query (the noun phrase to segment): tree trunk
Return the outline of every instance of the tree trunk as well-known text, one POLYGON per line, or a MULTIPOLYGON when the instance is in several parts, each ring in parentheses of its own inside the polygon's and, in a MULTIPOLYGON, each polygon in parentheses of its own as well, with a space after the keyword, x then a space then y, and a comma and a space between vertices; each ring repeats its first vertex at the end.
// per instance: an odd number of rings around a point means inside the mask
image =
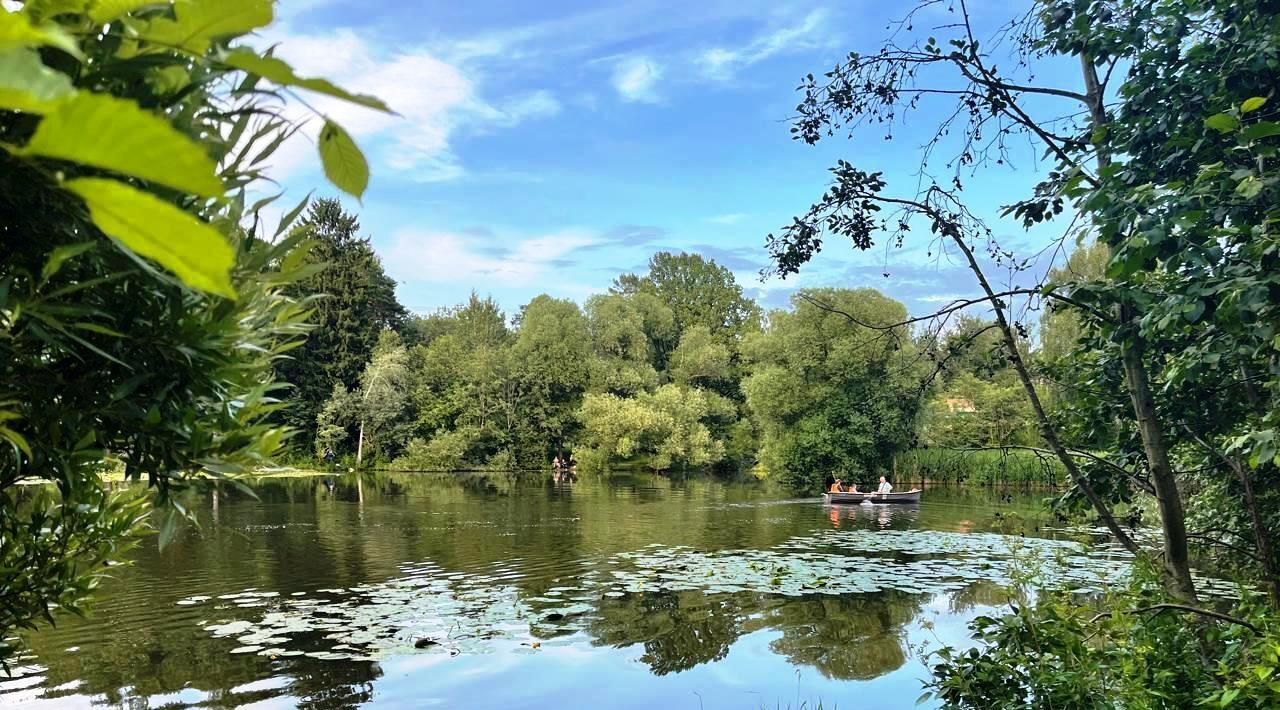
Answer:
MULTIPOLYGON (((1160 512, 1164 543, 1164 565, 1166 572, 1166 586, 1171 595, 1182 601, 1196 602, 1196 593, 1190 570, 1189 549, 1185 525, 1185 517, 1179 489, 1168 456, 1168 445, 1158 418, 1138 343, 1122 343, 1121 348, 1126 381, 1135 414, 1160 512)), ((1132 322, 1133 316, 1126 307, 1122 312, 1132 322)))
POLYGON ((1017 345, 1017 341, 1005 315, 1004 307, 1000 302, 968 245, 958 233, 951 233, 951 238, 963 252, 971 269, 991 303, 996 318, 998 329, 1002 336, 1012 364, 1031 404, 1042 436, 1064 466, 1074 482, 1091 504, 1113 536, 1131 553, 1140 555, 1141 551, 1133 540, 1118 523, 1104 501, 1093 489, 1059 439, 1045 411, 1017 345))
MULTIPOLYGON (((1136 329, 1137 315, 1131 306, 1121 306, 1119 327, 1135 326, 1134 333, 1119 342, 1126 381, 1160 512, 1164 545, 1164 563, 1167 591, 1176 599, 1193 603, 1197 600, 1191 575, 1184 511, 1179 490, 1169 460, 1168 446, 1151 391, 1143 356, 1143 341, 1136 329)), ((1095 130, 1106 126, 1108 122, 1104 106, 1104 98, 1092 56, 1081 54, 1081 64, 1091 122, 1095 130)), ((1111 162, 1109 151, 1100 145, 1097 158, 1099 168, 1107 168, 1111 162)))
POLYGON ((356 462, 356 467, 360 468, 362 461, 363 446, 364 440, 364 420, 362 419, 360 424, 357 449, 356 462))

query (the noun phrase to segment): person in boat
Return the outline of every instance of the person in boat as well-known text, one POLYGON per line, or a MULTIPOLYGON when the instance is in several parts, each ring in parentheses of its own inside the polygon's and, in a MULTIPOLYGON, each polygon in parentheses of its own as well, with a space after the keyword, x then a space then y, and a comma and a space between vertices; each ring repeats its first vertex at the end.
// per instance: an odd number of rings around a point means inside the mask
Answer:
POLYGON ((562 463, 560 458, 558 455, 553 458, 553 469, 558 472, 562 469, 562 463))
POLYGON ((893 487, 884 476, 880 476, 880 483, 876 492, 879 494, 887 494, 892 492, 893 487))
POLYGON ((845 491, 842 485, 842 479, 836 478, 832 483, 829 489, 828 493, 840 493, 845 491))

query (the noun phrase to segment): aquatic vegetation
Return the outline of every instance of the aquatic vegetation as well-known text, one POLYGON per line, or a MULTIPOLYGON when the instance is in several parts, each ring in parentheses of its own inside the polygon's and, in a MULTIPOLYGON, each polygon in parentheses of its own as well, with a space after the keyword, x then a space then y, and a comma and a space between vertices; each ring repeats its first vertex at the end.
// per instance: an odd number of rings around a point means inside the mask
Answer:
MULTIPOLYGON (((590 572, 534 595, 489 574, 450 572, 430 562, 402 567, 403 576, 385 582, 288 594, 252 589, 216 597, 192 596, 177 602, 181 605, 212 604, 217 610, 264 609, 257 619, 238 618, 202 623, 211 636, 236 640, 229 653, 284 657, 303 654, 321 660, 375 660, 385 655, 417 653, 484 653, 498 646, 533 651, 549 640, 591 630, 605 603, 633 596, 696 592, 706 595, 834 596, 867 594, 954 595, 978 584, 1009 586, 1030 569, 1046 583, 1079 593, 1093 593, 1127 582, 1131 559, 1106 547, 1089 547, 1071 540, 1016 537, 989 533, 956 533, 910 530, 831 530, 790 539, 774 548, 703 551, 683 546, 654 545, 598 559, 590 572)), ((1235 588, 1218 580, 1201 579, 1203 589, 1228 596, 1235 588)))

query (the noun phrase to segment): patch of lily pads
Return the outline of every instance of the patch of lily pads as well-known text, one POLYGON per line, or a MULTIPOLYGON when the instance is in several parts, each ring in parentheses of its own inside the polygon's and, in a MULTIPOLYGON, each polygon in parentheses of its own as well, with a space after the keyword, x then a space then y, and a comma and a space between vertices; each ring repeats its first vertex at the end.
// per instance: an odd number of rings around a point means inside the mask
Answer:
MULTIPOLYGON (((402 576, 385 582, 285 594, 252 590, 215 597, 193 596, 177 602, 185 606, 202 605, 256 617, 201 622, 211 636, 233 640, 230 653, 280 658, 300 656, 331 661, 376 660, 387 655, 414 653, 483 653, 502 645, 527 651, 580 632, 587 632, 603 601, 635 595, 678 592, 789 597, 878 593, 888 591, 933 595, 957 592, 979 582, 1007 585, 1033 567, 1039 580, 1089 594, 1126 581, 1132 560, 1106 547, 1089 547, 1073 541, 1004 536, 995 534, 900 530, 830 530, 791 539, 772 549, 704 551, 687 547, 654 545, 600 559, 591 572, 534 594, 489 575, 447 571, 429 563, 402 568, 402 576)), ((1233 596, 1235 587, 1218 579, 1198 580, 1207 594, 1233 596)))

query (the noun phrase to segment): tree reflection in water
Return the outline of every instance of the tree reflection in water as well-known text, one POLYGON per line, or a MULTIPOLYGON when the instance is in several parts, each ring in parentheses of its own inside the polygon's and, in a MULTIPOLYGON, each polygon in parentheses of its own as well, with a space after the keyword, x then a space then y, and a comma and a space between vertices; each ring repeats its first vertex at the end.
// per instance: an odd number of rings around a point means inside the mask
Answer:
POLYGON ((595 644, 625 647, 640 643, 646 652, 640 658, 656 676, 687 670, 700 664, 723 659, 731 646, 743 633, 742 621, 746 611, 740 601, 741 595, 706 595, 700 592, 659 592, 626 595, 620 598, 606 598, 599 607, 598 619, 591 624, 589 630, 595 644))
POLYGON ((907 660, 906 626, 920 615, 929 596, 890 591, 869 595, 819 595, 795 598, 756 593, 706 595, 698 592, 667 592, 632 594, 603 602, 589 630, 595 644, 627 647, 641 643, 645 652, 640 658, 656 676, 688 670, 700 664, 722 660, 738 637, 757 631, 776 630, 783 635, 769 644, 772 650, 798 665, 814 667, 827 677, 842 680, 875 678, 901 667, 907 660))
POLYGON ((864 680, 878 677, 901 667, 907 660, 906 626, 918 617, 929 597, 888 590, 871 595, 823 596, 792 600, 769 611, 752 624, 779 630, 783 635, 770 644, 772 650, 787 657, 794 664, 814 667, 826 677, 843 680, 864 680))

